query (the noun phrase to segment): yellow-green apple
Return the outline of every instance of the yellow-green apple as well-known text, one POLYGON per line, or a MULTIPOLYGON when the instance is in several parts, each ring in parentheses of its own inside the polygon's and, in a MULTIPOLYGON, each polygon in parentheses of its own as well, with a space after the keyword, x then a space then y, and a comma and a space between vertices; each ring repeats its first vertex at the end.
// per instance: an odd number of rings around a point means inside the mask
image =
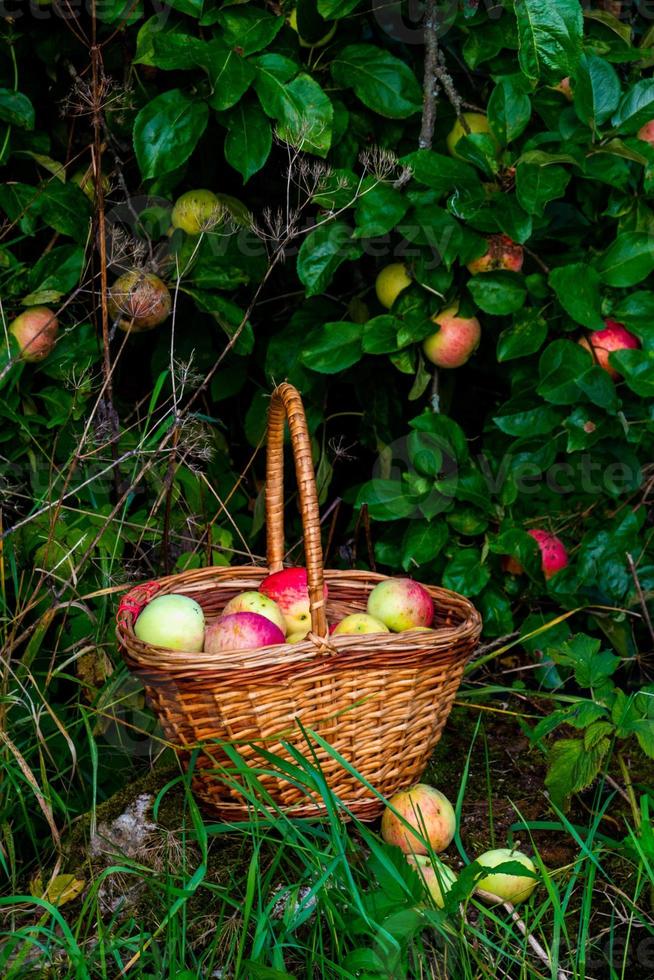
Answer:
MULTIPOLYGON (((471 134, 480 133, 489 133, 490 129, 487 117, 480 113, 470 112, 462 113, 462 117, 467 125, 468 130, 471 134)), ((458 118, 446 139, 446 142, 449 153, 455 157, 460 156, 456 151, 456 147, 460 139, 468 134, 461 120, 458 118)))
POLYGON ((433 621, 434 605, 431 596, 423 586, 411 579, 399 578, 389 578, 375 586, 368 597, 367 608, 368 614, 385 625, 391 631, 398 632, 422 626, 429 627, 433 621))
POLYGON ((126 332, 142 332, 152 329, 166 320, 170 313, 172 304, 169 290, 158 276, 138 270, 130 270, 119 277, 110 288, 108 296, 110 315, 114 318, 120 317, 119 327, 126 332))
POLYGON ((383 268, 376 278, 375 289, 379 303, 390 310, 399 294, 413 282, 404 263, 391 263, 383 268))
POLYGON ((170 649, 191 652, 202 651, 205 633, 205 617, 201 606, 190 597, 179 594, 170 594, 156 597, 149 602, 137 618, 134 628, 135 634, 142 642, 170 649))
POLYGON ((260 592, 254 591, 247 591, 231 599, 223 609, 222 616, 239 612, 252 612, 266 617, 272 622, 286 635, 287 627, 283 614, 276 602, 260 592))
POLYGON ((467 268, 473 275, 496 270, 504 270, 518 272, 522 269, 524 255, 522 246, 516 243, 510 238, 502 233, 495 235, 490 235, 487 239, 488 248, 484 254, 468 263, 467 268))
POLYGON ((388 843, 399 847, 404 853, 427 854, 430 849, 437 853, 448 847, 454 836, 456 828, 456 820, 453 808, 446 796, 432 786, 419 783, 408 789, 397 793, 391 797, 382 817, 381 832, 384 840, 388 843), (408 829, 400 818, 404 819, 412 829, 408 829), (416 834, 428 842, 428 847, 416 834))
MULTIPOLYGON (((289 633, 293 633, 309 629, 311 624, 310 609, 306 569, 302 567, 286 568, 271 574, 260 584, 259 591, 275 601, 280 608, 285 619, 289 633)), ((328 594, 326 584, 323 593, 325 600, 328 594)))
POLYGON ((9 331, 18 343, 22 359, 28 362, 39 362, 48 356, 54 347, 58 330, 58 321, 56 315, 49 309, 43 306, 36 306, 27 309, 12 321, 9 327, 9 331))
MULTIPOLYGON (((537 879, 528 875, 500 873, 490 873, 477 881, 477 888, 501 901, 508 901, 514 904, 524 901, 531 895, 537 884, 537 879)), ((504 863, 516 862, 523 866, 526 870, 535 874, 536 870, 534 863, 528 856, 519 851, 506 848, 500 848, 487 851, 475 860, 484 868, 493 869, 504 863)))
POLYGON ((292 644, 298 643, 303 641, 307 637, 309 630, 303 629, 298 631, 288 634, 286 638, 286 642, 292 644))
POLYGON ((390 632, 387 626, 379 620, 370 615, 363 613, 355 613, 347 616, 339 622, 333 631, 333 635, 348 634, 352 634, 357 633, 361 634, 376 633, 382 632, 386 633, 390 632))
POLYGON ((206 189, 185 191, 176 201, 171 214, 172 227, 181 229, 189 235, 196 236, 205 231, 209 231, 222 221, 225 215, 225 210, 216 194, 206 189))
POLYGON ((417 854, 409 854, 406 859, 409 864, 414 867, 424 883, 435 905, 439 908, 444 908, 444 895, 449 891, 456 880, 456 874, 447 866, 437 860, 433 861, 429 855, 417 854))
POLYGON ((456 368, 465 364, 477 348, 481 337, 481 328, 477 317, 458 317, 458 305, 452 305, 431 318, 439 326, 439 330, 424 341, 423 348, 425 355, 430 362, 441 368, 456 368))
POLYGON ((609 356, 611 352, 629 349, 636 349, 640 347, 640 341, 620 323, 610 318, 605 320, 605 329, 592 331, 588 337, 584 336, 579 339, 578 343, 592 354, 598 365, 602 368, 614 379, 621 377, 620 373, 609 363, 609 356))
POLYGON ((207 628, 205 638, 205 651, 209 653, 216 653, 257 648, 284 643, 285 637, 281 629, 265 616, 252 612, 238 612, 222 616, 207 628))

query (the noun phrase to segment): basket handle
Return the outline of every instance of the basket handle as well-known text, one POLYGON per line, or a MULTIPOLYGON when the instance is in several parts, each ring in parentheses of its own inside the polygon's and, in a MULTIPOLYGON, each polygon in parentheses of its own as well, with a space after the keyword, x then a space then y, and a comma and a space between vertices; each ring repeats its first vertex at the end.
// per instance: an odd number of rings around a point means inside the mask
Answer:
POLYGON ((318 500, 307 422, 300 394, 294 386, 285 382, 274 388, 268 414, 266 496, 267 559, 270 573, 283 569, 284 541, 284 485, 283 456, 284 425, 288 419, 299 494, 299 507, 303 528, 312 631, 318 638, 327 636, 327 625, 324 595, 323 561, 318 500))

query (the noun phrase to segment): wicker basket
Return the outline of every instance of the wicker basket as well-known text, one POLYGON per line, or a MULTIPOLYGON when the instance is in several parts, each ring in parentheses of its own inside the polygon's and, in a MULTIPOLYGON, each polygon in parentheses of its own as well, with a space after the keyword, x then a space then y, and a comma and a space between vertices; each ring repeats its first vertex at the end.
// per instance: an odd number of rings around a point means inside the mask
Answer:
MULTIPOLYGON (((300 395, 290 384, 282 384, 272 394, 268 423, 266 506, 268 567, 271 572, 283 568, 283 450, 284 424, 288 418, 299 491, 313 628, 304 642, 219 654, 180 652, 146 645, 135 637, 133 626, 138 613, 154 595, 181 592, 198 600, 211 623, 230 599, 246 589, 255 589, 268 572, 258 567, 209 568, 175 575, 134 588, 120 604, 116 631, 128 665, 142 677, 150 701, 169 740, 179 747, 186 760, 192 749, 200 749, 195 762, 194 792, 224 820, 246 819, 251 810, 235 788, 228 788, 220 772, 230 765, 219 740, 231 742, 250 766, 262 766, 260 749, 288 758, 287 743, 307 752, 306 737, 295 720, 325 740, 382 794, 387 796, 413 782, 421 774, 445 724, 466 663, 482 630, 480 615, 466 598, 439 587, 428 587, 436 608, 433 631, 328 636, 328 623, 352 611, 365 611, 368 594, 386 576, 364 571, 323 570, 318 504, 308 431, 300 395), (323 598, 323 581, 328 585, 327 605, 323 598)), ((327 751, 318 746, 315 757, 328 784, 353 815, 365 820, 375 819, 384 804, 327 751)), ((272 772, 269 760, 259 780, 275 803, 299 817, 316 817, 326 812, 320 797, 272 772)))

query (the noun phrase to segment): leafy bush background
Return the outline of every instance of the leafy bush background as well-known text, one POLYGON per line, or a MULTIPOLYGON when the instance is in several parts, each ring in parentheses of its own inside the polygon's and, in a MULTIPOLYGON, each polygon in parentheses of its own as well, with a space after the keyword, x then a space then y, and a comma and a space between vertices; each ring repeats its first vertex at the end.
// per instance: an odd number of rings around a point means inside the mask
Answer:
MULTIPOLYGON (((0 72, 0 145, 2 153, 0 288, 4 324, 26 305, 44 302, 61 311, 62 335, 53 356, 37 367, 21 364, 7 341, 2 365, 2 419, 5 634, 24 683, 54 691, 64 705, 87 683, 96 696, 107 676, 89 680, 83 657, 101 650, 117 665, 112 635, 115 586, 166 571, 262 556, 263 433, 269 391, 286 377, 301 389, 310 419, 322 503, 329 512, 330 565, 368 564, 361 507, 366 504, 378 569, 442 583, 473 598, 483 612, 487 639, 530 630, 566 610, 593 605, 584 627, 624 659, 624 685, 641 684, 654 637, 635 613, 654 588, 651 514, 654 370, 653 149, 635 134, 654 114, 654 33, 645 9, 606 2, 592 7, 570 0, 438 5, 440 75, 432 149, 420 149, 424 53, 422 28, 405 7, 340 0, 299 1, 298 24, 310 42, 336 29, 326 46, 301 46, 278 5, 178 0, 163 7, 122 0, 96 2, 97 49, 92 47, 93 7, 35 3, 4 16, 0 72), (101 318, 103 267, 112 278, 134 264, 158 271, 174 292, 174 317, 157 331, 129 338, 101 318), (419 351, 433 314, 453 300, 483 323, 481 348, 464 368, 436 376, 419 351), (193 239, 169 231, 169 209, 178 193, 205 186, 224 196, 230 224, 193 239), (613 355, 625 379, 616 385, 574 341, 608 316, 618 319, 640 338, 643 349, 613 355), (523 272, 469 276, 465 263, 483 252, 488 233, 504 233, 528 249, 523 272), (527 528, 538 526, 560 534, 571 554, 570 567, 546 584, 527 528), (388 313, 374 298, 375 274, 390 261, 407 261, 416 280, 388 313), (460 108, 487 111, 492 133, 466 137, 455 161, 444 144, 460 108), (90 201, 71 177, 95 164, 109 182, 105 200, 90 201), (520 557, 526 576, 508 575, 502 557, 520 557), (573 78, 574 102, 554 88, 565 75, 573 78)), ((548 670, 547 642, 528 649, 545 660, 537 679, 552 686, 571 674, 570 661, 548 670)), ((300 529, 290 497, 287 538, 298 561, 300 529)), ((53 720, 45 719, 52 749, 65 740, 53 720)), ((86 809, 89 789, 80 780, 77 806, 86 809)), ((569 632, 564 622, 548 644, 562 643, 569 632)))

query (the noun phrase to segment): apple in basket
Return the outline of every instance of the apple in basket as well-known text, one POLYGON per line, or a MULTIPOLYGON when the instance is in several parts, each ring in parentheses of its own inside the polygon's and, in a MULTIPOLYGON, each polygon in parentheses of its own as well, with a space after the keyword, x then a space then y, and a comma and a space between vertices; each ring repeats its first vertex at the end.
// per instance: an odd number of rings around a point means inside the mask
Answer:
POLYGON ((355 613, 347 616, 337 624, 332 635, 355 634, 386 633, 390 632, 386 625, 368 614, 362 613, 355 613))
POLYGON ((170 649, 191 652, 200 652, 203 648, 205 632, 205 620, 202 608, 196 601, 187 596, 179 594, 169 594, 156 597, 147 604, 136 620, 134 631, 136 637, 145 643, 170 649))
POLYGON ((287 631, 286 623, 280 608, 274 600, 257 591, 246 591, 233 598, 227 603, 222 612, 222 616, 240 612, 252 612, 265 617, 273 623, 286 635, 287 631))
POLYGON ((406 790, 399 792, 392 796, 382 818, 381 825, 382 837, 387 843, 398 846, 405 854, 428 854, 428 847, 408 828, 413 828, 423 838, 428 841, 432 850, 437 853, 447 848, 453 839, 456 828, 456 818, 452 805, 442 792, 431 786, 419 783, 406 790))
MULTIPOLYGON (((304 567, 284 569, 271 574, 259 585, 259 591, 277 603, 281 610, 287 625, 288 632, 292 634, 310 628, 310 607, 307 583, 307 573, 304 567)), ((327 598, 328 590, 325 584, 323 598, 327 598)))
POLYGON ((421 627, 430 627, 434 616, 434 605, 431 596, 423 586, 411 579, 401 578, 389 578, 379 583, 371 592, 368 598, 367 609, 368 614, 381 622, 391 631, 398 632, 421 627))
POLYGON ((205 638, 205 651, 212 654, 238 650, 253 649, 271 645, 281 644, 285 643, 285 636, 281 629, 265 616, 252 612, 243 611, 222 616, 207 628, 205 638))

